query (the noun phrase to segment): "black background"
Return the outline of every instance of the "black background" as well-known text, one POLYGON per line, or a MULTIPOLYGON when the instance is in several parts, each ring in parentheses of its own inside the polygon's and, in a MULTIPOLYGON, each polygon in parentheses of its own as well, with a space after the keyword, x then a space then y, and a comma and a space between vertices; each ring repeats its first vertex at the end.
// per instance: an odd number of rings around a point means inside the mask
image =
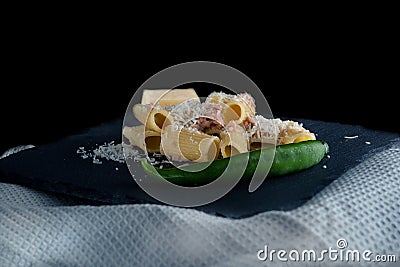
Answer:
POLYGON ((84 33, 59 34, 48 32, 41 35, 24 32, 17 34, 19 38, 7 40, 8 48, 3 53, 3 83, 1 91, 2 137, 1 150, 17 145, 46 143, 95 125, 123 116, 127 105, 134 92, 144 81, 157 72, 172 65, 189 61, 203 60, 224 63, 245 73, 263 90, 275 116, 295 117, 363 125, 369 128, 390 131, 400 131, 397 115, 399 106, 398 99, 394 94, 398 87, 396 68, 397 63, 393 56, 393 41, 384 34, 367 35, 339 34, 313 37, 298 35, 285 39, 280 39, 263 42, 255 38, 241 39, 244 45, 238 42, 220 42, 204 37, 200 43, 197 36, 182 40, 144 42, 142 37, 128 41, 117 36, 94 36, 84 33))

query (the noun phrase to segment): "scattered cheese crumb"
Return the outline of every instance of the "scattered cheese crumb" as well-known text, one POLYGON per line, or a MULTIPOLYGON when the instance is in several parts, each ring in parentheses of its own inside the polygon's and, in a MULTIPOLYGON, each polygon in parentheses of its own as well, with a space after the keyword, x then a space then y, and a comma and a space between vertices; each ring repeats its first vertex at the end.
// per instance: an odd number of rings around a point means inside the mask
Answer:
POLYGON ((372 142, 366 141, 365 144, 370 145, 371 143, 372 142))
MULTIPOLYGON (((108 143, 106 141, 105 143, 92 150, 85 150, 85 147, 82 146, 77 149, 76 153, 79 154, 82 159, 86 159, 91 158, 93 164, 102 164, 101 159, 104 159, 121 163, 125 163, 125 157, 133 159, 136 161, 138 161, 145 157, 139 154, 139 151, 133 149, 127 146, 125 150, 125 154, 124 156, 123 144, 114 144, 114 140, 108 143)), ((118 170, 118 168, 115 169, 118 170)))
POLYGON ((117 167, 114 169, 118 171, 120 169, 117 167))
POLYGON ((93 163, 96 164, 102 164, 102 162, 98 159, 95 157, 93 157, 93 163))
POLYGON ((354 139, 360 137, 357 135, 353 136, 344 136, 345 139, 354 139))
POLYGON ((327 155, 328 160, 330 158, 332 157, 329 155, 327 155))
POLYGON ((322 168, 326 169, 328 167, 325 165, 323 165, 322 168))

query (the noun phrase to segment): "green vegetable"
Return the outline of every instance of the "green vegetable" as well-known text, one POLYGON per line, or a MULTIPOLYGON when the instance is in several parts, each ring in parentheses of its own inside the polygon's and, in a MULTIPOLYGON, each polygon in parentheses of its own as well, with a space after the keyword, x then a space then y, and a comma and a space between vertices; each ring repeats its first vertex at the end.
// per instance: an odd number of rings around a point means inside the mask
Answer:
MULTIPOLYGON (((144 159, 142 165, 146 173, 153 176, 159 177, 159 175, 171 182, 180 185, 204 185, 218 178, 224 171, 228 165, 229 160, 233 160, 232 174, 240 173, 239 169, 236 173, 235 166, 235 161, 241 162, 248 159, 248 163, 242 179, 247 179, 251 178, 256 168, 258 163, 262 164, 268 161, 272 155, 273 148, 264 148, 263 158, 260 159, 261 150, 256 150, 251 152, 239 154, 232 157, 214 161, 211 163, 198 163, 185 168, 189 170, 194 167, 209 166, 203 170, 196 172, 189 172, 176 168, 170 168, 162 169, 154 167, 144 159)), ((268 176, 275 176, 288 174, 306 169, 318 164, 327 153, 329 148, 326 142, 315 140, 277 146, 275 151, 275 155, 268 176)))

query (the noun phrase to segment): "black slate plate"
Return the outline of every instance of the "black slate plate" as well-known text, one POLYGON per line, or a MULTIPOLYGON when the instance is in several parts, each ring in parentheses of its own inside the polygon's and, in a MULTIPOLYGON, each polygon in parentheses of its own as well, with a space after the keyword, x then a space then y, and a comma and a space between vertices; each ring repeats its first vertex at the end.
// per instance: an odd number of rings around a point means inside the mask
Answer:
MULTIPOLYGON (((44 190, 102 202, 106 204, 148 203, 159 203, 139 188, 131 176, 125 164, 103 160, 103 164, 93 164, 91 160, 84 160, 76 152, 78 147, 95 148, 97 144, 113 141, 120 142, 122 121, 118 120, 88 130, 80 134, 67 137, 54 143, 44 145, 12 155, 0 160, 0 181, 25 185, 44 190)), ((267 178, 261 187, 252 193, 248 193, 248 183, 241 182, 228 194, 216 202, 197 208, 208 213, 234 218, 245 217, 264 211, 275 210, 288 210, 293 209, 301 205, 350 168, 358 164, 364 156, 389 144, 391 140, 398 138, 399 134, 371 130, 358 126, 346 125, 335 123, 307 120, 298 120, 304 123, 305 127, 318 134, 318 139, 328 142, 330 146, 330 158, 324 158, 320 164, 302 172, 281 177, 267 178), (345 139, 344 136, 355 136, 360 136, 354 139, 345 139)))

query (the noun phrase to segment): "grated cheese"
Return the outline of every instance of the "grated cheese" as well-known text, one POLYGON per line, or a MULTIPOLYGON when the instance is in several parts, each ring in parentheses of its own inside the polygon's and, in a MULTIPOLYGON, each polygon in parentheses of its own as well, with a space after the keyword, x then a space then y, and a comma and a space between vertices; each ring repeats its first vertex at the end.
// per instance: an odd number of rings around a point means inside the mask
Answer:
POLYGON ((353 136, 344 136, 345 139, 355 139, 359 137, 360 136, 357 135, 353 136))
MULTIPOLYGON (((125 156, 132 159, 138 161, 145 157, 139 153, 139 151, 134 149, 129 146, 123 146, 123 144, 116 144, 112 141, 108 143, 106 141, 104 144, 99 146, 94 149, 90 149, 86 150, 83 146, 79 147, 76 152, 83 159, 92 159, 92 164, 101 164, 103 163, 102 159, 123 163, 125 162, 125 156), (124 152, 123 148, 125 148, 125 154, 124 156, 124 152)), ((118 170, 118 168, 115 169, 118 170)))

